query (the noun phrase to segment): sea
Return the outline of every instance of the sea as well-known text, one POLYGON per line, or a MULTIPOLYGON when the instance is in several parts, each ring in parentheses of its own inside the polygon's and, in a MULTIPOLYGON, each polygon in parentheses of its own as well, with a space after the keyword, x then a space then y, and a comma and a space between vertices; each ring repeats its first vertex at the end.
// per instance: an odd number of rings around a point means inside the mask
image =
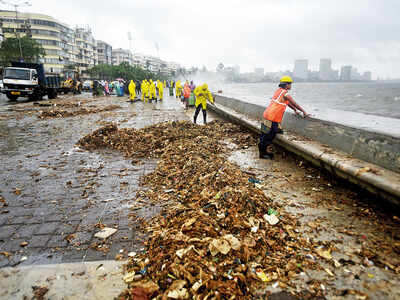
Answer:
MULTIPOLYGON (((318 115, 318 111, 329 109, 337 111, 341 111, 352 112, 385 117, 389 118, 400 119, 400 83, 386 82, 381 82, 354 82, 344 83, 340 82, 324 83, 293 83, 290 93, 297 103, 301 105, 306 111, 318 115)), ((277 83, 250 83, 244 84, 235 83, 231 84, 209 84, 213 91, 222 91, 222 95, 265 106, 269 103, 271 97, 277 87, 277 83)))
MULTIPOLYGON (((400 138, 400 82, 392 82, 374 81, 372 82, 351 82, 345 83, 341 82, 319 83, 294 83, 290 92, 296 102, 315 118, 330 121, 349 126, 376 132, 400 138)), ((277 83, 248 83, 244 84, 236 83, 223 83, 219 81, 206 80, 212 92, 225 96, 260 105, 266 107, 269 103, 271 97, 277 87, 277 83)), ((5 110, 7 106, 16 104, 8 102, 6 96, 0 93, 0 110, 5 110)), ((203 82, 195 82, 195 84, 202 84, 203 82)))

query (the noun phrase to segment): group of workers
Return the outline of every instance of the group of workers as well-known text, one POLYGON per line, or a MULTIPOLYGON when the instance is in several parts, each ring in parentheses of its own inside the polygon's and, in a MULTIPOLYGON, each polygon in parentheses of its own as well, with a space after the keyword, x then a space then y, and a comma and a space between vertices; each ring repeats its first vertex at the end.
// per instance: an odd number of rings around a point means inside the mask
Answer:
POLYGON ((175 86, 175 92, 176 98, 181 99, 185 104, 185 109, 187 109, 189 105, 189 98, 192 97, 195 99, 195 104, 194 123, 196 123, 199 112, 202 110, 204 124, 206 124, 207 114, 207 101, 214 102, 211 92, 208 89, 207 83, 197 87, 193 84, 192 80, 190 84, 187 80, 182 88, 182 86, 180 79, 176 82, 172 81, 168 82, 158 80, 156 81, 144 79, 141 83, 131 80, 128 86, 129 96, 131 102, 133 102, 140 97, 143 102, 162 101, 164 97, 164 87, 170 86, 170 95, 173 94, 173 89, 175 86), (137 88, 140 84, 140 90, 137 88))
POLYGON ((133 102, 136 98, 141 96, 141 100, 147 103, 147 102, 158 101, 162 101, 164 96, 164 86, 166 86, 166 81, 163 82, 159 80, 156 81, 144 79, 141 83, 137 81, 131 80, 128 86, 128 88, 130 99, 133 102))
MULTIPOLYGON (((141 100, 145 102, 156 100, 154 101, 163 100, 164 88, 168 86, 170 91, 170 96, 173 96, 173 87, 175 91, 176 98, 181 99, 185 104, 185 108, 188 108, 190 98, 194 96, 195 108, 195 112, 193 118, 194 123, 196 123, 198 115, 202 109, 204 125, 206 124, 207 116, 207 101, 214 103, 214 99, 206 84, 197 87, 191 82, 186 81, 183 88, 180 79, 176 82, 172 81, 167 82, 158 80, 156 81, 144 79, 141 83, 137 81, 131 80, 128 86, 129 95, 132 102, 141 95, 141 100)), ((280 80, 278 88, 274 93, 269 104, 263 114, 263 121, 261 124, 261 134, 258 146, 259 150, 259 157, 263 159, 273 159, 274 155, 268 148, 273 142, 277 134, 283 133, 281 123, 285 112, 288 105, 298 115, 302 113, 304 118, 310 115, 298 104, 294 100, 289 94, 293 81, 290 76, 283 76, 280 80)))

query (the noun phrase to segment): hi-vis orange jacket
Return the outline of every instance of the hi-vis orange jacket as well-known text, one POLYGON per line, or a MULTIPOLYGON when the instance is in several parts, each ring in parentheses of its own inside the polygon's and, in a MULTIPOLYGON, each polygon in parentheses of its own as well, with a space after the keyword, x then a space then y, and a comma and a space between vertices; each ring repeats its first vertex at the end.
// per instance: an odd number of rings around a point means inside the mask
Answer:
POLYGON ((275 92, 268 107, 264 110, 263 117, 268 120, 274 122, 278 122, 279 124, 282 120, 284 113, 289 102, 288 100, 285 100, 285 95, 286 95, 288 91, 286 89, 280 88, 275 91, 275 92))

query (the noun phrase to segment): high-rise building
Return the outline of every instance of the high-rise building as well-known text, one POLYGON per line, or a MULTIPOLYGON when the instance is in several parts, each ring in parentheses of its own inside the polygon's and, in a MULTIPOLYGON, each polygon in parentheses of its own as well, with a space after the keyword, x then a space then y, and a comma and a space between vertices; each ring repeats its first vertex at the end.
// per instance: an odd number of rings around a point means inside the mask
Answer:
POLYGON ((118 65, 122 63, 122 62, 126 62, 130 64, 128 65, 133 65, 133 56, 130 50, 126 49, 119 48, 117 49, 112 49, 112 64, 114 65, 118 65))
POLYGON ((307 80, 308 78, 308 60, 306 59, 301 59, 299 60, 295 60, 293 73, 293 77, 298 78, 303 80, 307 80))
POLYGON ((98 56, 96 46, 96 41, 93 36, 91 30, 88 28, 81 28, 77 27, 75 30, 75 40, 77 51, 76 59, 76 63, 80 66, 81 70, 85 70, 94 66, 98 63, 98 56))
POLYGON ((235 65, 234 67, 233 65, 234 73, 235 74, 237 75, 240 74, 240 66, 239 65, 235 65))
POLYGON ((74 35, 73 31, 65 24, 53 18, 53 17, 42 14, 26 13, 18 13, 18 18, 16 17, 16 13, 13 11, 6 11, 2 10, 0 14, 2 30, 5 38, 13 38, 19 35, 20 37, 26 34, 31 34, 33 39, 43 46, 46 54, 42 61, 47 72, 62 72, 64 65, 69 64, 75 60, 74 35))
POLYGON ((362 77, 363 77, 363 80, 370 81, 372 79, 372 75, 370 71, 365 71, 362 77))
POLYGON ((350 81, 351 79, 352 70, 352 66, 350 65, 346 65, 341 68, 340 76, 340 80, 343 81, 350 81))
POLYGON ((319 71, 319 79, 328 81, 329 80, 333 80, 333 72, 331 66, 331 59, 329 58, 325 58, 327 59, 322 59, 320 60, 319 71))
POLYGON ((77 27, 74 29, 50 16, 42 14, 26 13, 19 12, 17 18, 15 11, 10 11, 0 10, 0 38, 7 38, 27 35, 31 36, 37 42, 42 45, 45 51, 45 56, 41 60, 44 66, 46 72, 63 73, 65 66, 69 66, 79 67, 80 72, 99 64, 110 64, 118 65, 122 62, 127 62, 131 65, 135 65, 156 72, 162 72, 166 74, 172 74, 177 71, 179 64, 166 62, 156 57, 145 55, 137 55, 134 60, 131 50, 121 49, 112 49, 112 46, 103 41, 97 41, 93 36, 90 28, 77 27))
POLYGON ((98 64, 104 64, 111 65, 112 63, 112 46, 107 43, 103 41, 97 40, 97 48, 98 60, 98 64))
POLYGON ((80 70, 85 70, 97 64, 97 57, 96 42, 93 37, 90 29, 78 28, 74 29, 50 16, 42 14, 28 13, 18 13, 18 19, 14 11, 0 11, 1 27, 5 38, 16 37, 17 35, 22 36, 28 34, 37 42, 42 45, 45 51, 45 56, 42 60, 46 72, 52 72, 59 73, 63 72, 64 66, 69 65, 79 66, 80 70))
POLYGON ((258 76, 263 77, 264 75, 264 68, 255 68, 254 71, 255 75, 258 76))

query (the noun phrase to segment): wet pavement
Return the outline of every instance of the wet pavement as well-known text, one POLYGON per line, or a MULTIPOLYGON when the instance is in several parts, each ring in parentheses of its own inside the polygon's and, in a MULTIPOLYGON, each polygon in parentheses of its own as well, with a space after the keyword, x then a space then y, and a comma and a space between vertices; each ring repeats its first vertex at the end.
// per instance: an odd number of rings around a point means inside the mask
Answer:
MULTIPOLYGON (((119 152, 108 150, 89 152, 74 146, 79 139, 109 122, 115 122, 120 127, 132 127, 139 128, 165 121, 192 120, 193 109, 185 112, 181 103, 168 97, 161 103, 129 103, 127 97, 113 97, 92 99, 86 95, 76 97, 66 96, 53 101, 58 108, 67 107, 66 102, 79 101, 83 107, 104 107, 111 104, 120 105, 120 109, 92 114, 87 114, 64 118, 38 119, 39 111, 51 108, 28 102, 1 106, 0 111, 0 197, 0 267, 21 266, 118 259, 127 257, 128 252, 137 252, 144 248, 145 234, 139 229, 142 221, 158 213, 160 208, 151 204, 137 203, 140 178, 154 170, 158 161, 145 159, 136 160, 126 159, 119 152), (93 235, 104 226, 116 228, 117 232, 108 238, 107 244, 93 235)), ((296 233, 309 240, 322 241, 332 250, 332 260, 328 261, 314 253, 307 257, 320 265, 319 270, 304 271, 295 282, 297 291, 306 290, 310 282, 323 284, 326 291, 343 290, 342 296, 327 292, 327 299, 400 299, 399 265, 400 247, 400 220, 397 215, 383 210, 373 202, 378 201, 312 167, 279 149, 274 161, 259 159, 256 147, 242 149, 229 142, 229 138, 224 142, 233 150, 227 159, 238 164, 243 170, 260 181, 259 186, 271 198, 288 212, 301 218, 296 233), (381 253, 370 255, 371 260, 362 259, 360 253, 381 247, 381 253)), ((280 286, 271 285, 265 289, 275 293, 281 290, 280 286)), ((209 113, 208 121, 216 117, 209 113)), ((202 124, 202 115, 198 119, 202 124)))
MULTIPOLYGON (((31 102, 12 104, 2 111, 0 117, 0 149, 1 157, 0 194, 6 205, 0 208, 0 252, 4 252, 11 256, 0 255, 0 267, 7 266, 100 260, 113 259, 118 254, 141 250, 144 236, 137 229, 141 220, 136 216, 149 217, 158 212, 158 208, 153 206, 145 207, 131 216, 130 206, 134 205, 140 178, 153 170, 157 162, 143 159, 134 166, 130 160, 124 159, 120 153, 105 150, 92 153, 78 148, 74 145, 80 138, 96 129, 106 122, 116 122, 122 127, 133 127, 140 128, 163 121, 189 119, 184 113, 181 104, 173 99, 160 103, 128 103, 126 98, 109 97, 96 99, 85 106, 105 106, 111 103, 120 105, 122 109, 109 112, 72 117, 39 120, 36 115, 49 107, 39 107, 31 102), (99 224, 119 229, 109 240, 110 246, 102 248, 101 240, 93 236, 98 229, 99 224), (26 247, 20 247, 23 242, 27 242, 26 247)), ((52 101, 57 104, 72 96, 52 101)), ((87 99, 84 94, 80 99, 87 99)), ((42 105, 48 102, 43 100, 42 105)))

